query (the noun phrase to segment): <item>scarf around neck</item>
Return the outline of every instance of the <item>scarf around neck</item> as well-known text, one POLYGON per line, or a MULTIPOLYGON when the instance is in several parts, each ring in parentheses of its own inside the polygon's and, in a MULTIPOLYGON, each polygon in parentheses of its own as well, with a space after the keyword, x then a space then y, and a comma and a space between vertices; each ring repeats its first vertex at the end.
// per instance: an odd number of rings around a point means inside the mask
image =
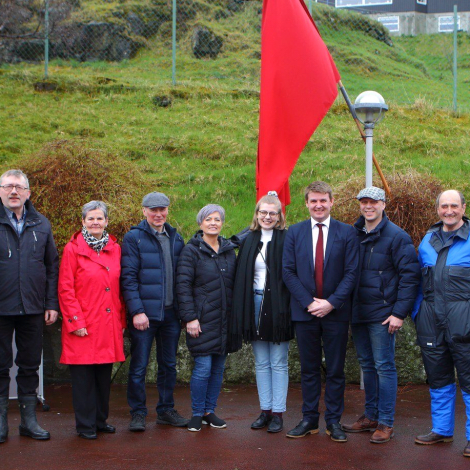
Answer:
POLYGON ((91 248, 99 254, 102 249, 106 246, 109 240, 109 235, 105 229, 103 233, 101 240, 96 238, 89 233, 85 227, 82 227, 82 234, 85 241, 91 248))

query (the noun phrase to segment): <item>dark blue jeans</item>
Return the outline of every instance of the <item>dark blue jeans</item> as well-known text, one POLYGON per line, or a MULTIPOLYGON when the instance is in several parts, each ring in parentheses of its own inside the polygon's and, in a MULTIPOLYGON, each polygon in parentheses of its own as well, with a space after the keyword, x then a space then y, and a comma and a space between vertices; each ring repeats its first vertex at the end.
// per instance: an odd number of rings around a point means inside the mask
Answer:
POLYGON ((180 324, 175 315, 173 309, 165 309, 164 321, 150 321, 150 327, 144 331, 135 329, 130 319, 129 328, 131 339, 131 358, 129 370, 127 396, 131 414, 139 413, 147 415, 145 385, 146 371, 153 342, 156 341, 156 352, 158 368, 157 379, 157 387, 159 394, 159 401, 156 408, 157 414, 174 407, 174 399, 173 394, 176 381, 176 356, 181 329, 180 324))
POLYGON ((223 377, 226 355, 211 354, 206 356, 198 356, 194 357, 195 364, 193 369, 190 383, 192 407, 193 416, 202 416, 206 413, 213 413, 217 405, 217 400, 220 393, 223 377))
POLYGON ((397 375, 394 358, 395 354, 395 335, 388 333, 388 325, 383 325, 379 322, 352 325, 353 338, 359 362, 363 371, 365 394, 365 414, 368 419, 375 420, 389 427, 393 427, 397 392, 397 375))

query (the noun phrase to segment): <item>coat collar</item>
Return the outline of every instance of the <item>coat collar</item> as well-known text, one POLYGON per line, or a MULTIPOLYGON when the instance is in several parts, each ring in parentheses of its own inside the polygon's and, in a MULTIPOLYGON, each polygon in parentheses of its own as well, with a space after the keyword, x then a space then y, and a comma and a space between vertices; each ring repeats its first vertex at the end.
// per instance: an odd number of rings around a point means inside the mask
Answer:
POLYGON ((364 238, 360 243, 366 243, 375 240, 380 237, 381 232, 386 226, 390 222, 384 210, 383 217, 381 221, 374 229, 369 232, 364 232, 365 222, 365 218, 361 215, 356 222, 354 226, 358 233, 358 236, 363 236, 364 238))

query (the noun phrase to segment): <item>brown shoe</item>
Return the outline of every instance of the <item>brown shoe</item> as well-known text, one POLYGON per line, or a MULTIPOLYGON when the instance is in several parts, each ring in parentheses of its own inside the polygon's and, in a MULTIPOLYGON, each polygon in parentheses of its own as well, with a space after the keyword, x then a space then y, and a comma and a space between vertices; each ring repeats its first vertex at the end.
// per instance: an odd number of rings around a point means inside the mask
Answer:
POLYGON ((467 441, 467 443, 466 447, 465 447, 463 452, 463 456, 468 457, 470 457, 470 441, 467 441))
POLYGON ((373 434, 370 440, 371 443, 374 443, 379 444, 388 442, 392 437, 393 439, 394 435, 393 427, 389 427, 383 424, 378 424, 377 428, 373 434))
POLYGON ((451 442, 453 441, 453 436, 444 436, 437 433, 431 432, 429 434, 417 436, 415 439, 415 443, 417 444, 426 445, 434 445, 432 444, 451 442))
POLYGON ((373 421, 368 418, 363 414, 356 422, 351 425, 343 424, 342 426, 344 431, 354 433, 368 431, 375 431, 378 425, 378 421, 373 421))

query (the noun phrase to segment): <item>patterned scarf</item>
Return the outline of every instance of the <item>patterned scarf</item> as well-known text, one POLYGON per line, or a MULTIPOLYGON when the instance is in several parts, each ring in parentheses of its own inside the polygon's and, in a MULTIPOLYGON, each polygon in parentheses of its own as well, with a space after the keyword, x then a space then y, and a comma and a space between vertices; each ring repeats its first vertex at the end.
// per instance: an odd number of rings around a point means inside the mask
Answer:
POLYGON ((103 234, 101 239, 97 239, 89 233, 85 227, 83 227, 82 230, 82 234, 86 242, 90 247, 91 248, 99 254, 102 249, 106 246, 109 240, 109 235, 105 229, 103 232, 103 234))

